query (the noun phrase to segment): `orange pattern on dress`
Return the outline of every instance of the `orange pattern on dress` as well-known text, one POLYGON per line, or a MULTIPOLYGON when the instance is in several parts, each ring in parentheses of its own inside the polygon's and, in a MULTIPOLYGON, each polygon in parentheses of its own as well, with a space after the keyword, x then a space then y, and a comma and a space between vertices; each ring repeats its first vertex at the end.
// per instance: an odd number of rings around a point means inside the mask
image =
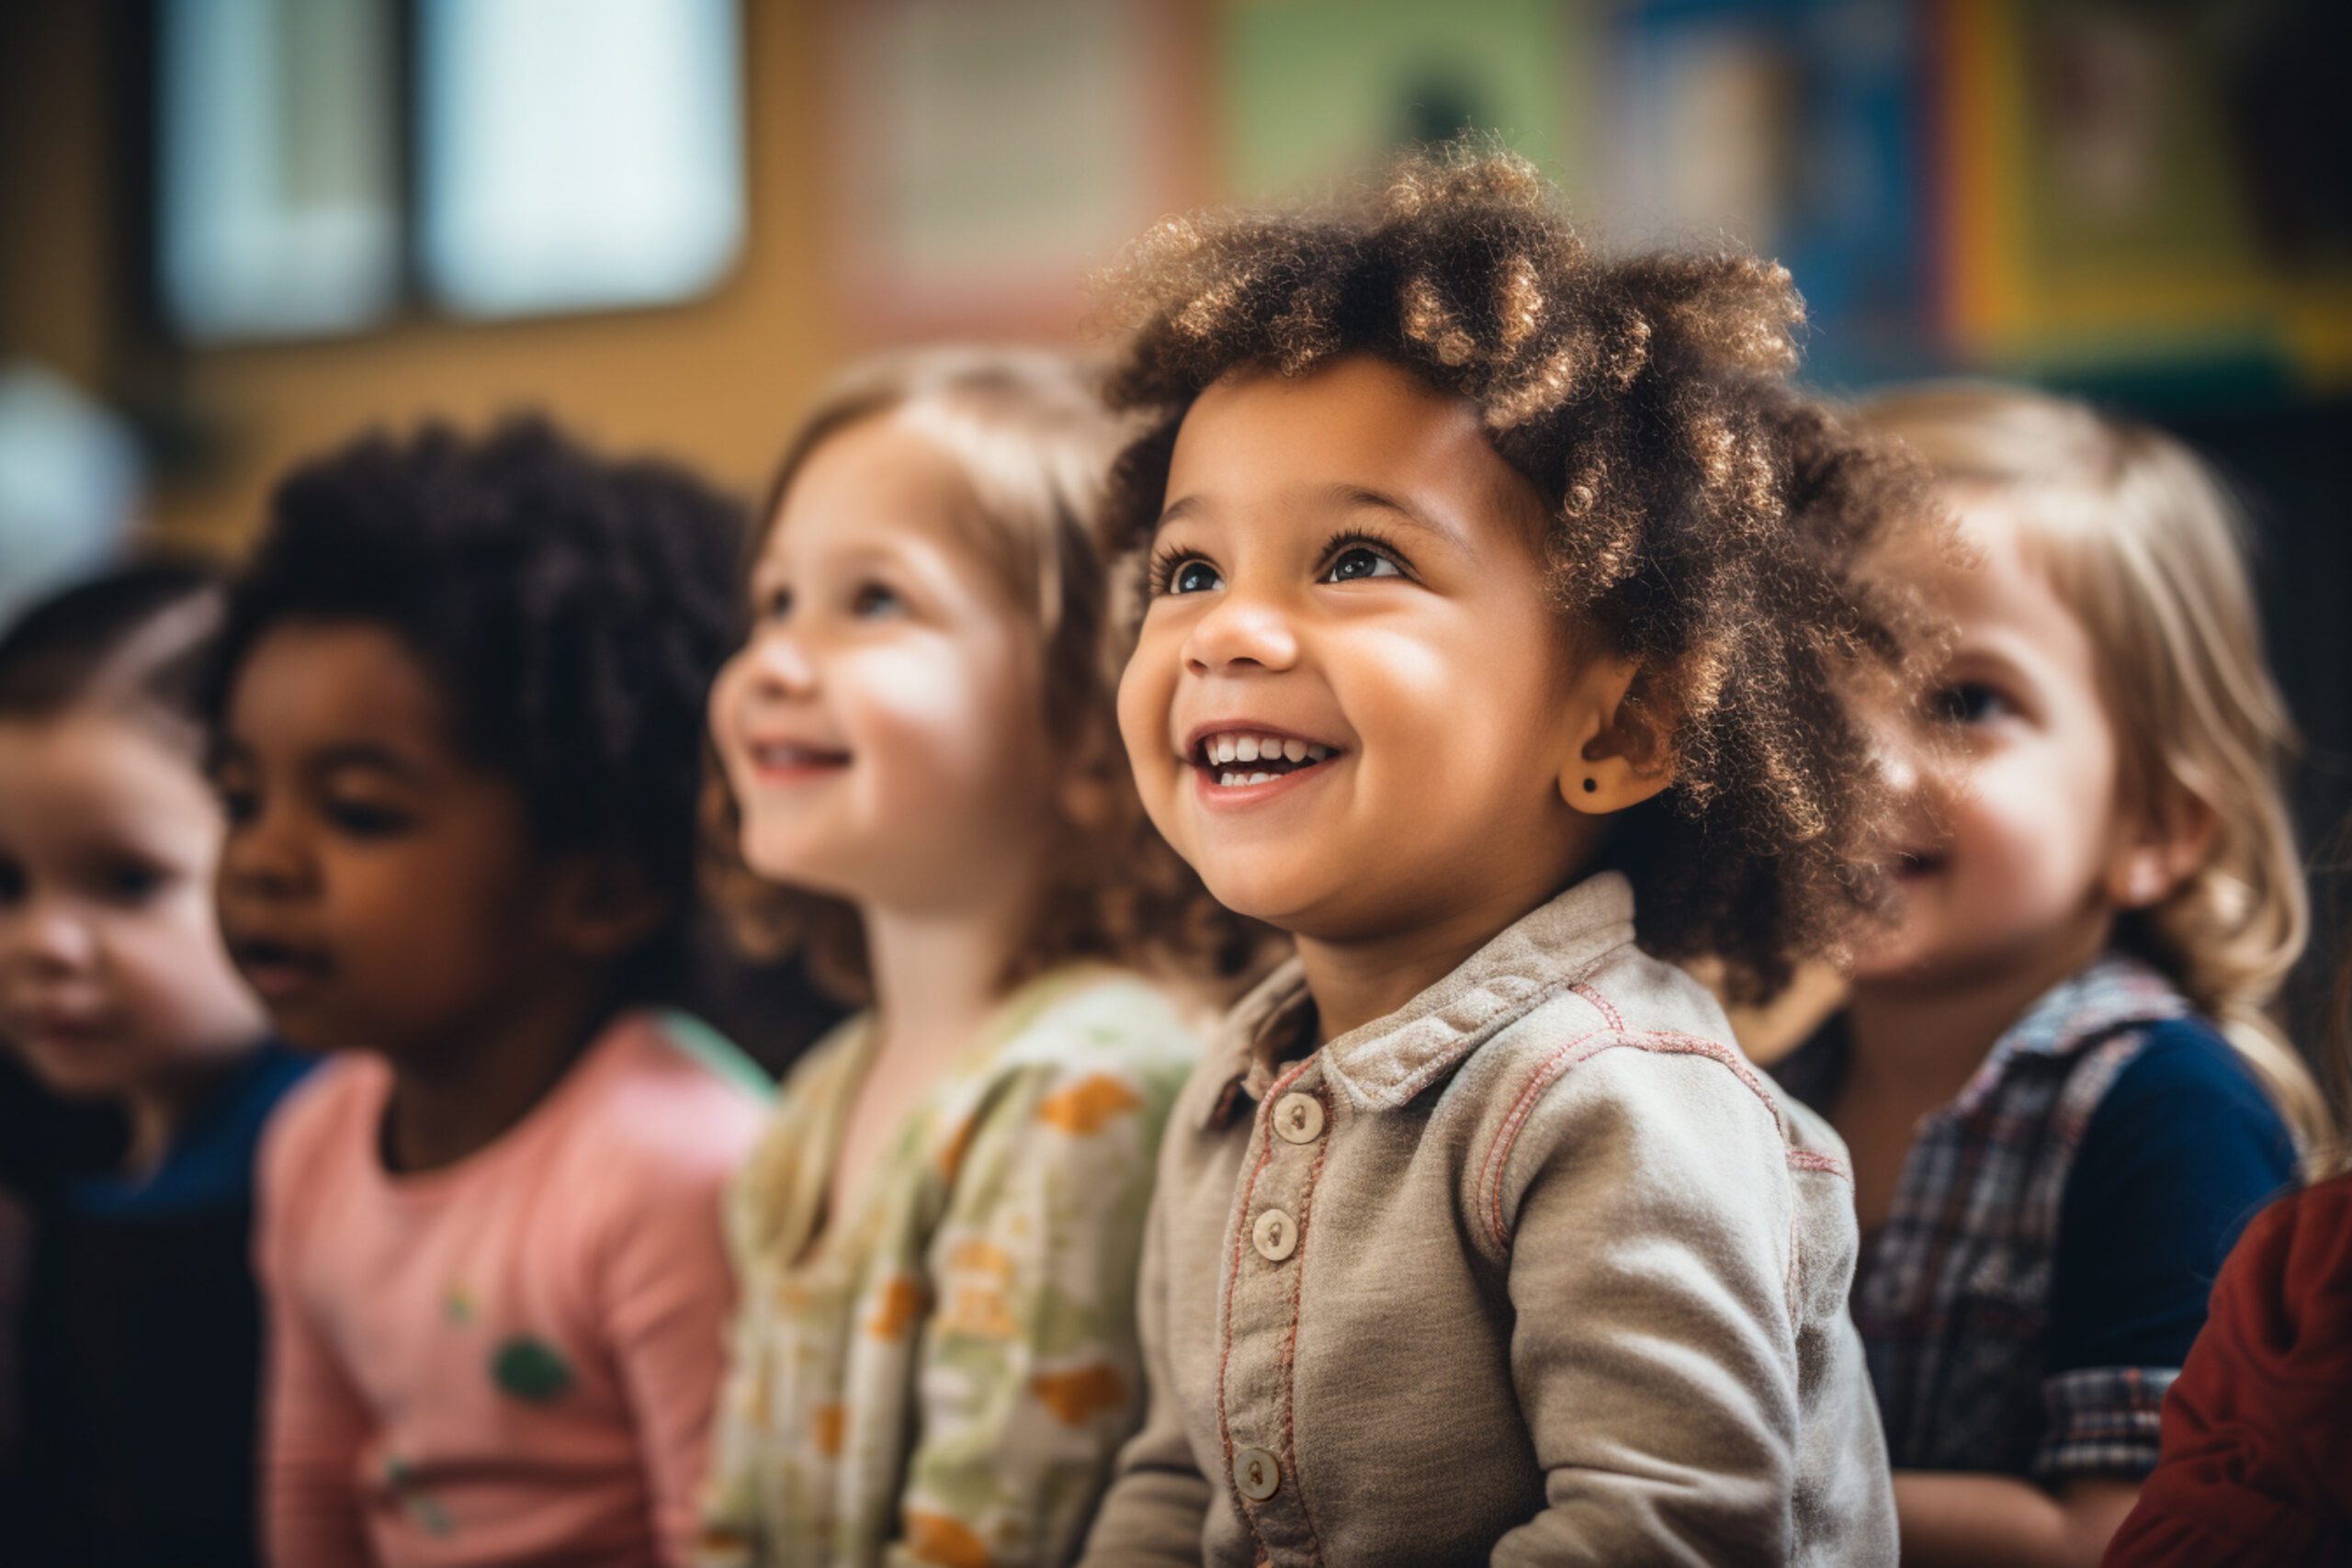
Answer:
POLYGON ((1050 1125, 1075 1134, 1091 1134, 1118 1116, 1139 1107, 1141 1099, 1128 1084, 1115 1077, 1097 1074, 1045 1098, 1039 1104, 1037 1115, 1050 1125))
POLYGON ((1059 1371, 1037 1373, 1032 1380, 1032 1389, 1039 1400, 1065 1425, 1075 1427, 1084 1424, 1098 1414, 1124 1407, 1128 1398, 1127 1386, 1117 1369, 1104 1362, 1059 1371))

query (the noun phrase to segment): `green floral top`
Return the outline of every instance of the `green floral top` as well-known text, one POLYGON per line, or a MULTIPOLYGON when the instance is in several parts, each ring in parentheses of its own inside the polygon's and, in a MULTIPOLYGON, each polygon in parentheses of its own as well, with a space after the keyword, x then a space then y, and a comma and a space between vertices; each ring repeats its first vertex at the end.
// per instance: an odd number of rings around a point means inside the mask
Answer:
POLYGON ((819 1234, 839 1139, 875 1043, 867 1015, 840 1025, 788 1077, 769 1130, 736 1184, 728 1218, 743 1296, 707 1490, 700 1563, 718 1565, 1059 1565, 1075 1558, 1115 1452, 1142 1413, 1134 1288, 1159 1134, 1197 1054, 1194 1037, 1166 997, 1132 975, 1090 966, 1054 972, 1019 989, 907 1119, 853 1213, 819 1234))

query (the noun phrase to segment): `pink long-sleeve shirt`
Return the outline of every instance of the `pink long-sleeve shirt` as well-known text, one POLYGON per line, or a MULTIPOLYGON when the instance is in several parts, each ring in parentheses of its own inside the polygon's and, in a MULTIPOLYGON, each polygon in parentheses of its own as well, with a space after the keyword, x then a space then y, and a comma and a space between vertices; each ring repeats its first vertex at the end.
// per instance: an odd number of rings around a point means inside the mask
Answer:
POLYGON ((765 1099, 756 1070, 690 1020, 641 1013, 615 1022, 526 1118, 484 1149, 448 1168, 401 1177, 386 1172, 378 1149, 390 1073, 377 1057, 356 1055, 329 1063, 282 1111, 264 1143, 256 1251, 270 1326, 263 1504, 271 1561, 282 1568, 564 1563, 568 1568, 682 1562, 689 1547, 733 1288, 720 1228, 719 1192, 759 1134, 765 1099))

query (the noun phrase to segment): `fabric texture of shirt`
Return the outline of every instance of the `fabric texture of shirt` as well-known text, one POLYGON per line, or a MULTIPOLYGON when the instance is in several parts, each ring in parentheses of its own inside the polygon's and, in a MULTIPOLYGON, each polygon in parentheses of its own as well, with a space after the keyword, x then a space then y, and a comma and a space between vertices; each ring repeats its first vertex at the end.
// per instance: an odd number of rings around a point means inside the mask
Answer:
POLYGON ((1896 1527, 1881 1431, 1845 1299, 1857 1242, 1845 1150, 1810 1112, 1782 1104, 1736 1048, 1715 1001, 1691 977, 1634 948, 1631 885, 1613 872, 1591 877, 1521 919, 1403 1009, 1311 1050, 1314 1006, 1295 960, 1242 1002, 1178 1103, 1164 1148, 1138 1302, 1151 1397, 1144 1428, 1125 1450, 1087 1551, 1089 1565, 1296 1565, 1893 1563, 1896 1527))
POLYGON ((729 1216, 744 1294, 706 1509, 703 1562, 784 1565, 1062 1564, 1075 1555, 1117 1449, 1141 1413, 1141 1382, 1134 1322, 1135 1279, 1158 1142, 1173 1100, 1197 1057, 1198 1041, 1169 1001, 1140 979, 1106 968, 1050 973, 1017 990, 901 1124, 849 1214, 828 1225, 823 1213, 840 1138, 876 1043, 870 1016, 848 1020, 788 1077, 772 1127, 738 1186, 729 1216))
POLYGON ((311 1064, 275 1043, 264 1043, 237 1064, 179 1129, 157 1167, 141 1177, 85 1173, 56 1181, 38 1205, 26 1326, 28 1348, 22 1468, 0 1496, 6 1529, 0 1554, 27 1563, 103 1564, 109 1568, 231 1568, 257 1561, 252 1480, 255 1459, 262 1313, 249 1262, 256 1151, 266 1117, 311 1064))
POLYGON ((2352 1176, 2341 1176, 2280 1201, 2254 1220, 2231 1257, 2212 1294, 2210 1320, 2164 1403, 2162 1457, 2105 1558, 2111 1568, 2197 1568, 2222 1562, 2316 1568, 2352 1562, 2352 1176))
MULTIPOLYGON (((2004 1032, 1960 1095, 1920 1122, 1885 1224, 1865 1247, 1853 1300, 1896 1468, 1990 1472, 2055 1483, 2076 1475, 2142 1476, 2155 1463, 2160 1404, 2203 1319, 2206 1294, 2240 1226, 2293 1179, 2295 1152, 2285 1124, 2224 1040, 2152 965, 2111 953, 2045 994, 2004 1032)), ((1774 1069, 1792 1094, 1822 1110, 1835 1102, 1849 1055, 1841 1029, 1826 1030, 1774 1069)))
POLYGON ((558 1564, 570 1568, 681 1562, 686 1556, 733 1294, 719 1216, 723 1188, 756 1140, 768 1097, 764 1078, 718 1038, 684 1014, 631 1013, 612 1022, 526 1116, 482 1149, 446 1168, 402 1176, 386 1172, 378 1151, 391 1074, 380 1058, 357 1054, 330 1061, 286 1108, 266 1142, 258 1260, 270 1313, 266 1511, 271 1560, 281 1568, 558 1564))

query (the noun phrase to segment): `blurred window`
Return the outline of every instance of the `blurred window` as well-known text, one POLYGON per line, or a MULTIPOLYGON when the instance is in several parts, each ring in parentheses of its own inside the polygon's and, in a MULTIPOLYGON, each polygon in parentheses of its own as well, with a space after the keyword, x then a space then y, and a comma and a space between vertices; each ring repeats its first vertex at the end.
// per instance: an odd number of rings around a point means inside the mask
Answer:
POLYGON ((206 343, 345 333, 385 322, 412 300, 474 319, 645 306, 689 299, 715 287, 739 254, 745 225, 740 0, 160 0, 157 10, 157 273, 164 314, 186 339, 206 343))
POLYGON ((701 294, 718 282, 739 251, 744 221, 739 23, 733 0, 420 0, 419 14, 421 264, 434 299, 462 314, 497 316, 672 302, 701 294))
POLYGON ((165 311, 185 336, 201 342, 350 331, 383 319, 399 299, 401 264, 390 0, 164 0, 158 10, 158 274, 165 311))

